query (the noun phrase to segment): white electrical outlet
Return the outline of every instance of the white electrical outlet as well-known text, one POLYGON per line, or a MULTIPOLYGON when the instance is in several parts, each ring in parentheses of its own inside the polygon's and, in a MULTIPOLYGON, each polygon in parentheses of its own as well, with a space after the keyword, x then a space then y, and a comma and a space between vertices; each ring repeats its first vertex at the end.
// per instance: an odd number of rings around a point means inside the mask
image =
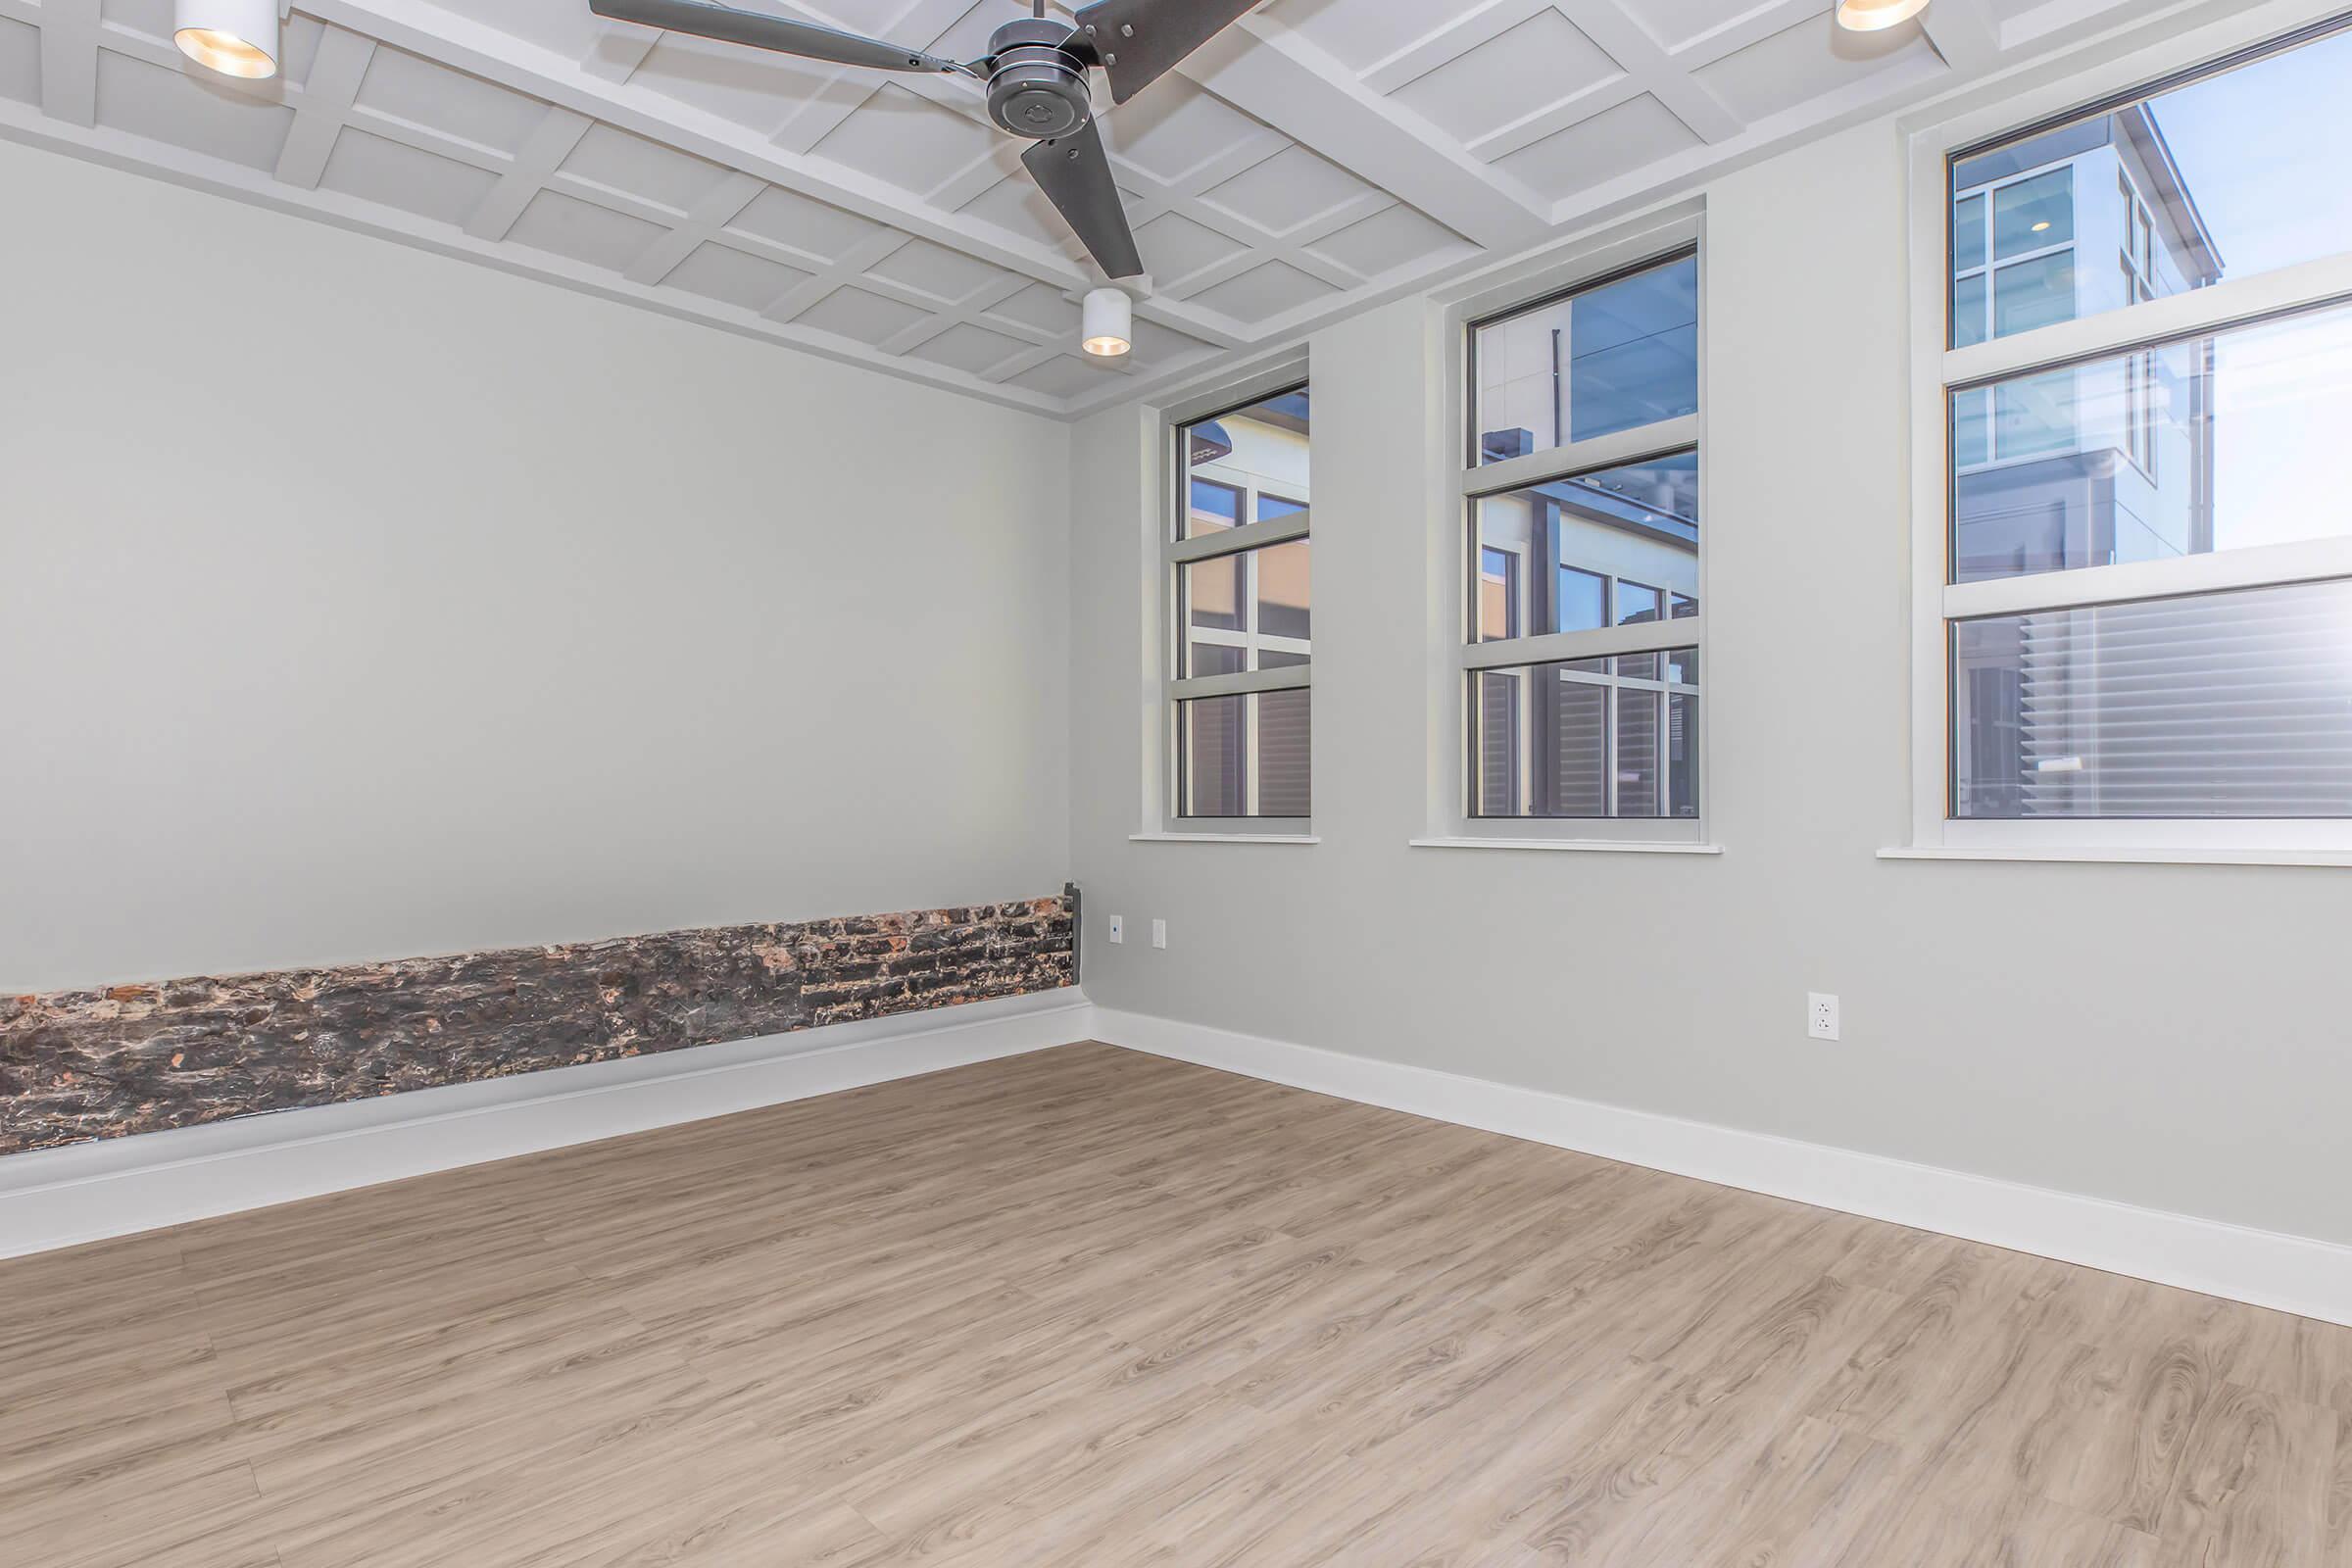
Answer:
POLYGON ((1164 919, 1153 919, 1152 923, 1152 946, 1156 949, 1165 949, 1167 945, 1167 927, 1164 919))
POLYGON ((1122 945, 1124 938, 1123 916, 1111 913, 1108 917, 1107 940, 1114 945, 1122 945))
POLYGON ((1809 993, 1807 999, 1807 1037, 1818 1040, 1835 1041, 1839 1040, 1840 1010, 1838 996, 1833 994, 1809 993))

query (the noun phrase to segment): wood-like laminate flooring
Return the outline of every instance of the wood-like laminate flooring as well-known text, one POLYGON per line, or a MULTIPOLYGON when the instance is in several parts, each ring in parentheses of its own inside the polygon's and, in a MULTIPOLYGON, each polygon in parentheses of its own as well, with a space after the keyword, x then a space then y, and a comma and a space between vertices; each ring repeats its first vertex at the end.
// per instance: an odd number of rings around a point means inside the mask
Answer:
POLYGON ((49 1568, 299 1568, 655 1564, 1102 1568, 1341 1564, 1355 1568, 1531 1568, 1548 1564, 2352 1568, 2352 1330, 1088 1044, 0 1264, 0 1563, 49 1568))

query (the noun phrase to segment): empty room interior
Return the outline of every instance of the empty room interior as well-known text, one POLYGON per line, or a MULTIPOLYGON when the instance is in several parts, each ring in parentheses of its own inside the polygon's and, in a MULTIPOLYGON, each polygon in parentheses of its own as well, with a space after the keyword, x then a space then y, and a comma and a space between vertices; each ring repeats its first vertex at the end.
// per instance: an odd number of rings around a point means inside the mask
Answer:
POLYGON ((2328 476, 2352 422, 2352 10, 2320 0, 0 0, 0 1564, 33 1568, 2352 1568, 2352 484, 2328 476))

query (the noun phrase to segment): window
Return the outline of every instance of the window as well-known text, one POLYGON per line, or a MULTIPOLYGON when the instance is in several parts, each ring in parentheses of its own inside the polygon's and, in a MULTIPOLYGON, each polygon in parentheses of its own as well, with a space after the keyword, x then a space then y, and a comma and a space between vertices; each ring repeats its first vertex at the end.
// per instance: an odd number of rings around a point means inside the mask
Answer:
POLYGON ((1246 818, 1259 828, 1311 815, 1311 562, 1309 541, 1308 391, 1302 384, 1175 428, 1178 503, 1165 558, 1174 609, 1170 711, 1173 728, 1172 815, 1179 818, 1246 818))
POLYGON ((1470 436, 1463 476, 1466 591, 1459 665, 1466 744, 1463 833, 1499 837, 1495 822, 1573 821, 1575 837, 1698 839, 1700 654, 1703 644, 1698 420, 1698 256, 1687 248, 1467 326, 1470 436))
POLYGON ((2332 433, 2352 426, 2352 203, 2336 174, 2352 144, 2332 98, 2352 70, 2352 32, 2340 21, 1975 143, 1954 126, 1923 148, 1920 187, 1947 240, 1925 287, 1939 309, 1920 354, 1934 428, 1922 431, 1917 839, 1927 848, 2351 848, 2352 744, 2352 518, 2336 503, 2332 433))

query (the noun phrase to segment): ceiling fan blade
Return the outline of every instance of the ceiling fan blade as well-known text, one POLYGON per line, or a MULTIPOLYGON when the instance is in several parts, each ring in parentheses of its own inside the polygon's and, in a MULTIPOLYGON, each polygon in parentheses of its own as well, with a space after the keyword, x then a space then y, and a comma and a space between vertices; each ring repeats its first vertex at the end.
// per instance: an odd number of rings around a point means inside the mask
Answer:
POLYGON ((1102 60, 1116 102, 1123 103, 1251 9, 1259 0, 1097 0, 1074 13, 1080 34, 1102 60))
POLYGON ((589 0, 596 15, 659 28, 834 63, 881 70, 970 74, 965 66, 927 53, 802 22, 697 0, 589 0))
POLYGON ((1021 156, 1025 168, 1074 230, 1108 277, 1119 278, 1140 274, 1144 270, 1096 122, 1091 120, 1080 128, 1060 138, 1036 142, 1021 156))

